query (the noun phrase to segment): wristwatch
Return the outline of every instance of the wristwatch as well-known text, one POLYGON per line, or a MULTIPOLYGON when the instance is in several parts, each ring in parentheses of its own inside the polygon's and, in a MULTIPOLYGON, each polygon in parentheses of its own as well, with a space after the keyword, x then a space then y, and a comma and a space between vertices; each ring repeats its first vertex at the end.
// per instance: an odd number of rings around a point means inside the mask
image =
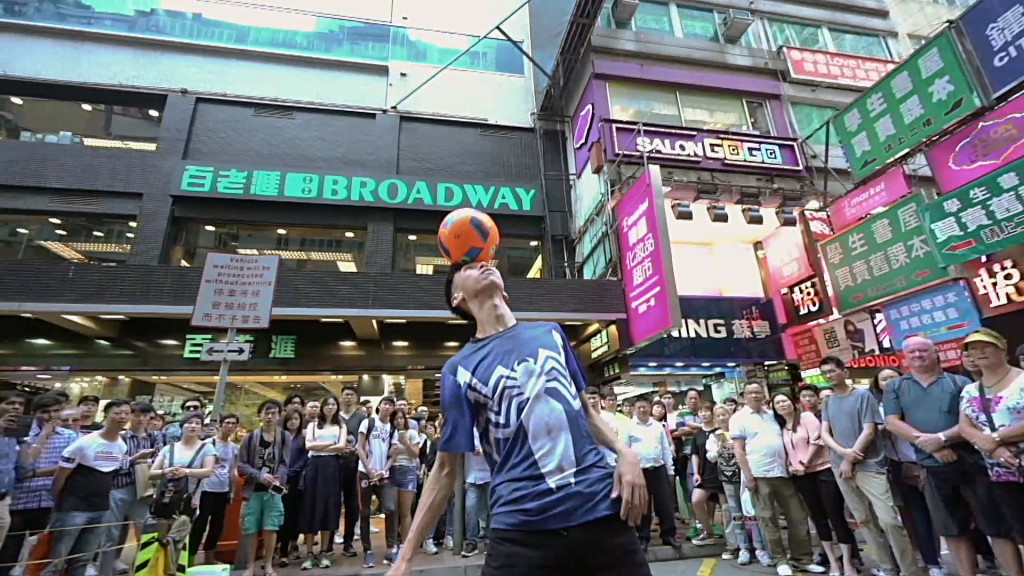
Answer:
POLYGON ((948 443, 946 438, 943 432, 936 434, 945 446, 948 443))

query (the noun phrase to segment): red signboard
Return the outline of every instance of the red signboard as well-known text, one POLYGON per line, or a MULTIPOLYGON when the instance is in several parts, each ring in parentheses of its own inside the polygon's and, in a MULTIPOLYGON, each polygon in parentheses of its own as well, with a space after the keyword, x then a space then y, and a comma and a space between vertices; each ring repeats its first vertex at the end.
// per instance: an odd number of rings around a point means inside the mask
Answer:
POLYGON ((889 60, 839 53, 786 46, 782 49, 788 66, 790 78, 865 88, 871 86, 897 66, 897 63, 889 60))
POLYGON ((768 269, 768 279, 769 291, 773 295, 790 286, 814 274, 806 245, 803 238, 802 230, 798 227, 781 226, 762 240, 763 249, 765 253, 765 262, 768 269))
POLYGON ((995 253, 983 262, 980 258, 969 261, 963 264, 975 299, 983 317, 989 317, 1024 309, 1024 246, 1019 245, 1012 248, 995 253))
POLYGON ((805 370, 818 368, 818 364, 822 356, 818 341, 813 328, 809 328, 790 333, 801 369, 805 370))
POLYGON ((858 368, 871 368, 875 369, 888 368, 899 368, 903 365, 902 358, 897 354, 878 354, 874 355, 864 356, 852 359, 846 363, 847 367, 851 369, 858 368))
POLYGON ((946 369, 957 368, 961 366, 962 346, 963 339, 957 339, 936 344, 936 348, 939 355, 941 367, 946 369))
POLYGON ((831 223, 828 212, 821 210, 808 210, 804 209, 801 213, 809 227, 812 238, 815 242, 826 240, 833 235, 834 229, 831 223))

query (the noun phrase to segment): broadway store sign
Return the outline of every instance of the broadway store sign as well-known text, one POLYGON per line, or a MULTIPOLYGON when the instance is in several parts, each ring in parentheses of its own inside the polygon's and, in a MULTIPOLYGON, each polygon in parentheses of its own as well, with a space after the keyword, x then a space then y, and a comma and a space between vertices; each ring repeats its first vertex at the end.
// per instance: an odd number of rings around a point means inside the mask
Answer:
POLYGON ((936 37, 916 52, 839 114, 834 124, 837 135, 844 147, 855 181, 861 181, 980 107, 981 100, 968 74, 949 31, 936 37))
POLYGON ((804 166, 796 140, 775 137, 771 138, 696 130, 657 127, 644 124, 642 128, 635 124, 613 123, 609 126, 614 155, 640 158, 645 156, 664 165, 694 167, 706 169, 778 174, 803 172, 804 166))
POLYGON ((355 171, 335 173, 294 169, 253 169, 237 166, 188 164, 182 166, 172 194, 309 202, 345 205, 357 205, 449 211, 456 208, 470 207, 493 213, 543 215, 543 204, 536 184, 449 181, 401 176, 374 176, 355 171))
POLYGON ((1009 248, 1024 241, 1024 160, 1023 158, 959 189, 938 198, 925 206, 923 214, 943 265, 952 265, 1009 248))
POLYGON ((836 297, 839 310, 844 312, 865 307, 929 284, 948 276, 946 269, 941 264, 928 236, 928 228, 921 219, 920 211, 924 203, 921 194, 915 194, 885 211, 821 243, 820 247, 836 297))

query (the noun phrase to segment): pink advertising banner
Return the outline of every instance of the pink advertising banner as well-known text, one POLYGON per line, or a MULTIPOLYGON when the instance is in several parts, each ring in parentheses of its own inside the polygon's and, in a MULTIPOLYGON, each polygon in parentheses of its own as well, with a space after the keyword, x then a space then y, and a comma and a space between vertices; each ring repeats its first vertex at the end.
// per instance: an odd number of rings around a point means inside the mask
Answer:
POLYGON ((619 223, 617 231, 627 312, 628 330, 632 346, 640 346, 680 326, 680 308, 671 259, 671 251, 666 249, 668 242, 666 211, 660 166, 650 165, 615 206, 616 219, 619 223))
POLYGON ((770 296, 776 295, 784 288, 791 286, 804 279, 814 274, 803 236, 801 227, 780 226, 766 237, 762 241, 768 273, 768 280, 770 296))
POLYGON ((874 210, 891 204, 910 193, 912 187, 902 166, 898 166, 857 188, 844 196, 830 206, 829 212, 834 230, 843 230, 856 223, 874 210))
POLYGON ((1000 108, 992 111, 931 147, 926 153, 927 161, 942 192, 949 192, 962 187, 982 177, 1007 164, 1024 157, 1024 96, 1018 96, 1000 108))

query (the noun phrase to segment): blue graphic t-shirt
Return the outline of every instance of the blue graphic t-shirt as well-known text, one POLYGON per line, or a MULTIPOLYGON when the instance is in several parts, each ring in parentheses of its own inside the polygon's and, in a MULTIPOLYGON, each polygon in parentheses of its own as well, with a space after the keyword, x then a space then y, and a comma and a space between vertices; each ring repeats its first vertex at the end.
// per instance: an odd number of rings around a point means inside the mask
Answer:
POLYGON ((502 332, 470 342, 444 366, 441 389, 441 404, 445 422, 438 447, 439 451, 465 453, 474 451, 474 427, 478 427, 482 447, 492 470, 491 500, 491 526, 498 529, 545 530, 571 527, 618 513, 619 504, 610 498, 614 474, 591 434, 579 394, 587 387, 579 361, 561 328, 553 322, 519 323, 502 332))

